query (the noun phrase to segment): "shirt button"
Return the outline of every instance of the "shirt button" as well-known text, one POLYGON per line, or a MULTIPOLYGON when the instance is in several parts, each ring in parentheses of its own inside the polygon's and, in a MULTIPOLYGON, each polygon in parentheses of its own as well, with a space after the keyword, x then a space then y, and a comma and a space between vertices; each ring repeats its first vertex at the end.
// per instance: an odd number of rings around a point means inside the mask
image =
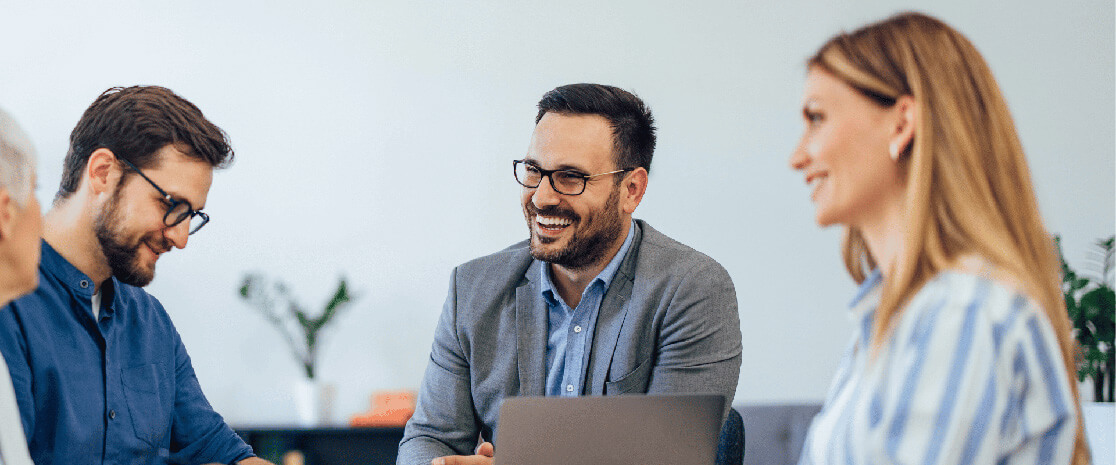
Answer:
POLYGON ((571 384, 566 386, 566 391, 569 392, 573 392, 574 390, 574 386, 571 384))
POLYGON ((578 325, 574 327, 574 331, 575 333, 579 333, 582 331, 582 327, 578 325))
POLYGON ((81 280, 80 283, 79 282, 81 288, 86 288, 89 286, 89 282, 86 280, 81 280))
POLYGON ((110 410, 109 415, 108 415, 110 419, 114 419, 116 415, 115 410, 110 410))

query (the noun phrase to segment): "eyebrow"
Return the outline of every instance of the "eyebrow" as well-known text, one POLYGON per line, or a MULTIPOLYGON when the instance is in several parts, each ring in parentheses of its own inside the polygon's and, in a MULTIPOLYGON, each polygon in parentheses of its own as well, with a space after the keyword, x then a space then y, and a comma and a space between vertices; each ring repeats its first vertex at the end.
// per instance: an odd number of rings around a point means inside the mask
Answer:
MULTIPOLYGON (((203 210, 205 207, 204 205, 199 208, 195 207, 194 203, 185 197, 169 191, 166 191, 167 195, 172 199, 178 202, 182 203, 186 203, 191 210, 199 212, 203 210)), ((159 199, 165 199, 161 194, 159 199)), ((158 193, 158 191, 155 192, 158 193)))
MULTIPOLYGON (((583 174, 589 171, 581 167, 569 164, 561 164, 552 170, 576 171, 583 174)), ((542 166, 535 160, 529 157, 523 158, 524 162, 525 162, 537 167, 542 168, 542 166)))
POLYGON ((802 113, 803 117, 807 117, 811 112, 815 112, 817 111, 816 107, 819 105, 817 97, 805 100, 802 105, 802 113))

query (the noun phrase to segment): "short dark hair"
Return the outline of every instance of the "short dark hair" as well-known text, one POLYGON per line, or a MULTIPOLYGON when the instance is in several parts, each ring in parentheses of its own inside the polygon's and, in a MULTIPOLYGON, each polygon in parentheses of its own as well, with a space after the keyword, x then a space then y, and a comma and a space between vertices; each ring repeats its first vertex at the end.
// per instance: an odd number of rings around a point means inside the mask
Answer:
POLYGON ((617 87, 598 84, 581 83, 561 86, 546 93, 538 103, 537 125, 547 111, 562 114, 597 114, 608 120, 612 128, 614 151, 618 168, 623 169, 642 167, 649 172, 656 141, 654 119, 650 110, 638 96, 617 87))
POLYGON ((225 132, 205 118, 198 107, 166 88, 157 86, 112 87, 100 95, 85 111, 70 135, 70 145, 64 163, 62 179, 56 200, 65 198, 75 192, 80 184, 81 175, 92 153, 97 149, 106 148, 112 151, 116 157, 124 159, 142 169, 151 165, 156 152, 169 144, 173 144, 186 155, 207 162, 215 168, 223 168, 231 164, 234 155, 225 132))

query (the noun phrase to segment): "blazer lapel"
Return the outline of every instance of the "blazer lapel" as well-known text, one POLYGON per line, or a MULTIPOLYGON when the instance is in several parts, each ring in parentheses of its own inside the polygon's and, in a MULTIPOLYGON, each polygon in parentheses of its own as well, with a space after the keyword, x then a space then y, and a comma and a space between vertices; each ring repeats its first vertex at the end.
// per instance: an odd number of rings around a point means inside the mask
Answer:
POLYGON ((630 303, 636 264, 642 238, 642 231, 637 220, 632 245, 623 261, 602 302, 599 310, 587 366, 585 366, 587 394, 602 395, 610 366, 630 303))
POLYGON ((547 316, 548 310, 542 297, 538 277, 544 262, 535 261, 527 269, 525 282, 516 288, 516 319, 518 334, 517 355, 520 384, 520 395, 540 396, 544 395, 545 381, 545 350, 548 326, 547 316))

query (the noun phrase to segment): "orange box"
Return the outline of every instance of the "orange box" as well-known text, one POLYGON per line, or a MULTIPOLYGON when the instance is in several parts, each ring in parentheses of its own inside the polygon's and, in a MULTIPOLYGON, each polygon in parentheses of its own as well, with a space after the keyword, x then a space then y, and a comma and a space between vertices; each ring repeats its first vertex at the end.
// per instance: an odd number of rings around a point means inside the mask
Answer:
POLYGON ((370 411, 353 415, 350 420, 350 425, 354 427, 403 427, 414 413, 416 396, 413 391, 402 390, 404 391, 383 391, 374 393, 370 400, 371 406, 370 411))

